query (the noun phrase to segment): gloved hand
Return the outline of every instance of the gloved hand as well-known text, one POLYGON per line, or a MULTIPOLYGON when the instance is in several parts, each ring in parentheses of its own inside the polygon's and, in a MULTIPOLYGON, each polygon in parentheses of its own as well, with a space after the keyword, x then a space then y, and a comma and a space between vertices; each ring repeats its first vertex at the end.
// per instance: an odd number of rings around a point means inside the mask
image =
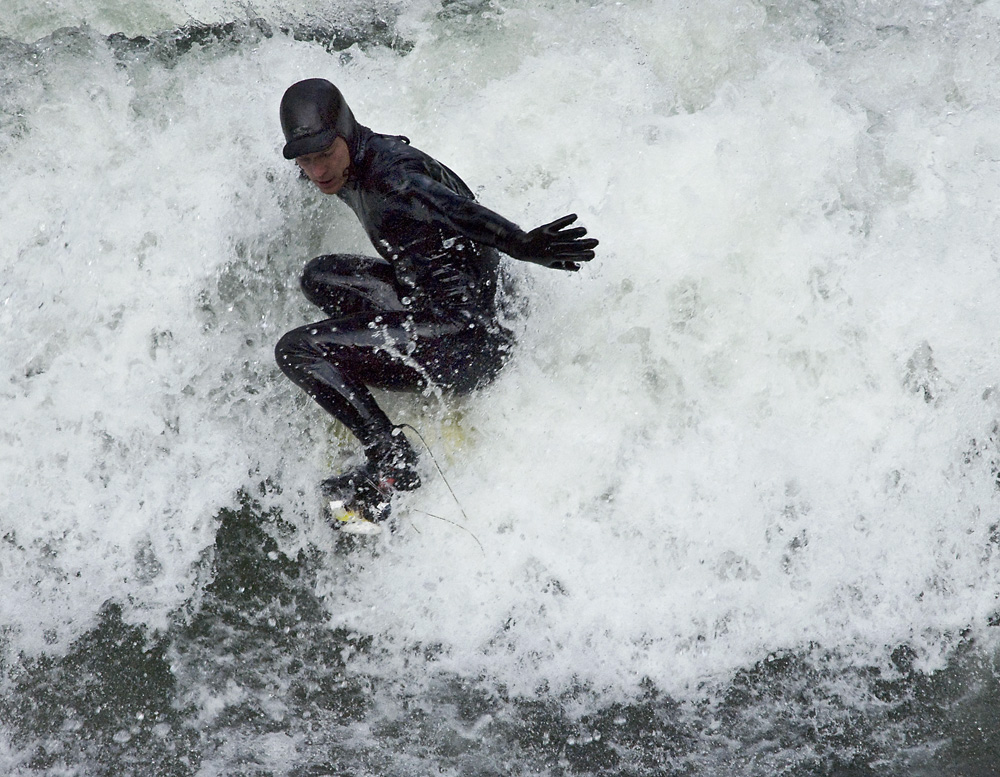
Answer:
POLYGON ((585 238, 587 231, 584 227, 565 228, 577 220, 577 214, 570 214, 519 236, 509 252, 514 258, 556 269, 571 271, 579 271, 580 263, 594 259, 595 254, 593 249, 600 243, 597 239, 585 238))

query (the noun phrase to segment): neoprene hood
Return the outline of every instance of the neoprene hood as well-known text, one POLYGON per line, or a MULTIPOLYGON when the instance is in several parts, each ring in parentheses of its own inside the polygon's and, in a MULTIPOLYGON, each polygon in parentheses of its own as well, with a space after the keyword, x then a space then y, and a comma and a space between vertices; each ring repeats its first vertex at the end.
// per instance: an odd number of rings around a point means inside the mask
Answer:
POLYGON ((338 88, 325 79, 316 78, 297 82, 286 90, 280 105, 280 120, 286 143, 283 149, 283 158, 290 159, 324 150, 329 147, 338 135, 350 141, 356 122, 350 109, 338 88))

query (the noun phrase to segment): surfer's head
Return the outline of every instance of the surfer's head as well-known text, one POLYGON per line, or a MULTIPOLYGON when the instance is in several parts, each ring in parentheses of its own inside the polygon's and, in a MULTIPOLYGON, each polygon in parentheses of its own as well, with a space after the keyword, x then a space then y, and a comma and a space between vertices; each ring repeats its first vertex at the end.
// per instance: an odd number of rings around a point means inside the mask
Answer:
POLYGON ((326 79, 308 79, 292 85, 284 94, 280 108, 280 120, 286 142, 282 155, 287 159, 294 159, 307 177, 325 194, 336 194, 349 179, 351 160, 350 145, 355 133, 356 122, 340 91, 326 79))
POLYGON ((295 159, 303 155, 323 151, 330 147, 336 137, 342 137, 350 145, 356 126, 356 121, 341 92, 331 83, 324 79, 307 79, 294 84, 286 90, 280 104, 280 120, 286 143, 283 149, 283 156, 287 159, 295 159))

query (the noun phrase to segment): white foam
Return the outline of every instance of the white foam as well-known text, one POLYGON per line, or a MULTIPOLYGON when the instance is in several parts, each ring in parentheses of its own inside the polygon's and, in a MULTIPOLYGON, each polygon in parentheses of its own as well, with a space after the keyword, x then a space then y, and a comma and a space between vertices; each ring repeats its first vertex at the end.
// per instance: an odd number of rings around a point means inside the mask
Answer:
MULTIPOLYGON (((528 228, 573 210, 602 242, 598 260, 575 277, 518 266, 534 303, 518 356, 494 387, 459 403, 466 444, 448 447, 432 398, 392 398, 392 412, 440 441, 465 518, 436 478, 404 501, 412 517, 374 560, 322 584, 333 622, 379 635, 385 672, 404 673, 410 644, 444 644, 441 665, 525 690, 583 679, 598 688, 629 690, 646 675, 675 693, 780 649, 815 642, 871 662, 906 641, 931 665, 963 626, 982 627, 994 606, 997 558, 989 538, 998 500, 993 482, 997 307, 994 299, 995 95, 987 74, 993 42, 976 36, 990 8, 907 18, 886 5, 832 19, 769 16, 753 3, 574 4, 573 11, 518 2, 471 17, 439 17, 431 4, 416 5, 398 23, 415 44, 410 53, 353 49, 345 56, 279 36, 240 49, 194 52, 173 64, 118 67, 98 36, 46 52, 41 71, 24 70, 6 100, 23 112, 24 133, 3 128, 0 207, 5 216, 0 316, 8 373, 0 421, 5 476, 2 619, 29 650, 79 634, 106 598, 126 599, 131 617, 157 626, 196 592, 198 560, 214 540, 216 511, 266 475, 286 486, 274 499, 301 523, 297 543, 333 544, 308 493, 334 455, 322 414, 276 372, 270 351, 281 332, 315 315, 297 294, 297 272, 316 252, 363 248, 361 233, 343 208, 308 191, 281 157, 275 107, 285 86, 317 74, 338 81, 363 124, 404 135, 458 171, 489 205, 528 228), (470 534, 419 511, 461 522, 470 534)), ((112 6, 84 18, 101 32, 118 11, 112 6)), ((141 28, 169 11, 152 4, 141 28)), ((24 10, 19 28, 41 29, 24 10)))

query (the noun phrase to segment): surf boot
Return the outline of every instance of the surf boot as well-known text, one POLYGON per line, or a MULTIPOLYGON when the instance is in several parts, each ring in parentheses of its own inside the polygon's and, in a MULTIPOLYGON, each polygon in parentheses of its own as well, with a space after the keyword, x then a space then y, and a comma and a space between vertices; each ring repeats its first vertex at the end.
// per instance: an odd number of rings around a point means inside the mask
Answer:
POLYGON ((421 482, 417 467, 417 455, 402 432, 397 429, 392 436, 380 441, 366 449, 367 463, 321 482, 321 490, 327 500, 332 525, 341 531, 354 534, 377 534, 380 530, 378 524, 387 520, 391 512, 391 499, 394 491, 410 491, 419 487, 421 482))
POLYGON ((389 437, 381 439, 366 449, 367 464, 377 475, 382 488, 392 491, 411 491, 420 487, 421 481, 417 467, 418 455, 398 426, 389 437))

